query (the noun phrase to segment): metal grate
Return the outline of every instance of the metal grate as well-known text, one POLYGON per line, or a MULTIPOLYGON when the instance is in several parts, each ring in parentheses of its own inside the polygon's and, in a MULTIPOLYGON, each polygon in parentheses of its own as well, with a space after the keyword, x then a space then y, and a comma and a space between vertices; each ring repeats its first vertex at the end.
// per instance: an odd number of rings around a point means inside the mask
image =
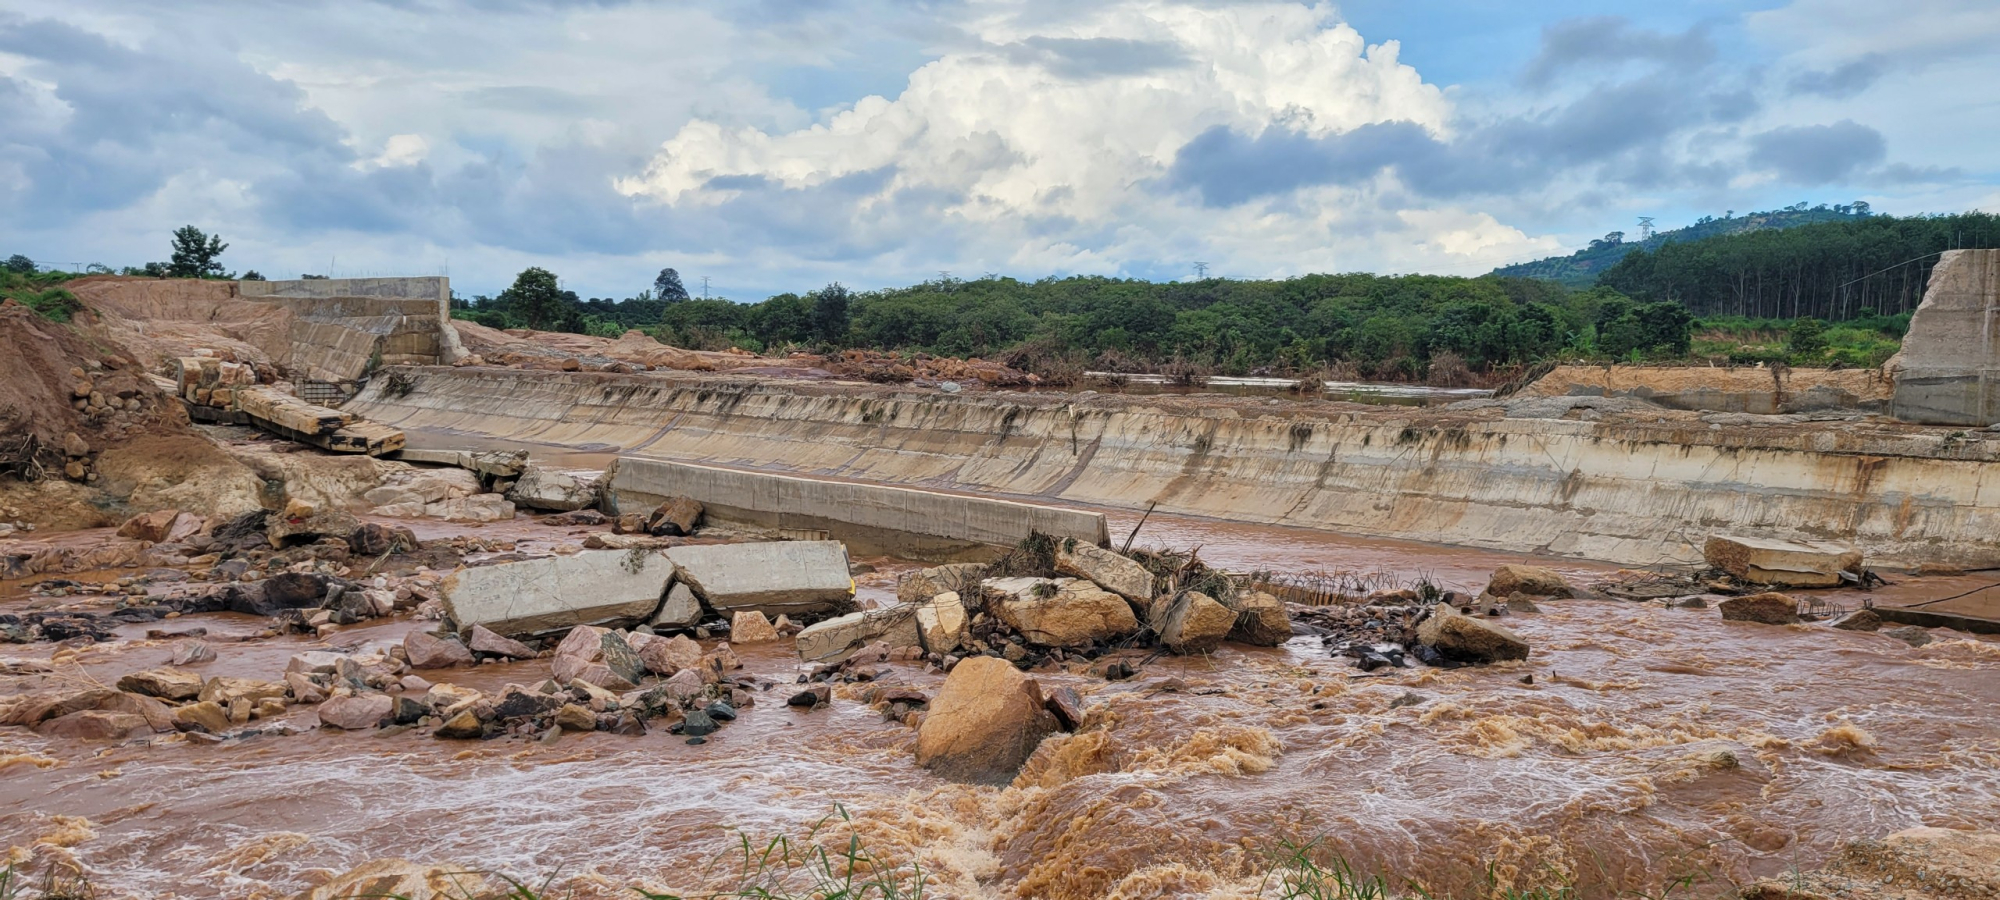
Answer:
POLYGON ((304 380, 296 383, 297 393, 300 399, 317 405, 333 407, 342 404, 357 394, 361 383, 353 381, 326 381, 304 380))

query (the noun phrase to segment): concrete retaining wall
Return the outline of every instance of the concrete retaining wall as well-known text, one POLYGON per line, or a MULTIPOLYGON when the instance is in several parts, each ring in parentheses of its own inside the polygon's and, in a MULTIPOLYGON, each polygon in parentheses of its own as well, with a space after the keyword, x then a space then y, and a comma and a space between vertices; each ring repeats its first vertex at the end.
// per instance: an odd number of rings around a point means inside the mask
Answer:
MULTIPOLYGON (((346 306, 370 306, 365 301, 417 301, 399 304, 392 314, 398 316, 428 315, 437 325, 422 330, 435 336, 430 339, 436 362, 448 364, 466 355, 455 331, 450 325, 449 301, 450 297, 449 279, 444 277, 385 277, 381 278, 315 279, 239 282, 239 293, 246 298, 298 299, 346 301, 346 306)), ((300 306, 300 313, 308 318, 327 319, 350 315, 379 316, 384 312, 341 313, 339 305, 315 303, 300 306)), ((391 356, 420 354, 421 350, 409 350, 407 344, 384 352, 385 364, 391 356)))
POLYGON ((1032 531, 1099 545, 1108 540, 1105 518, 1101 513, 887 486, 821 480, 636 457, 622 457, 610 474, 610 493, 619 513, 647 513, 671 496, 687 497, 703 503, 710 518, 771 528, 825 531, 863 553, 889 552, 924 559, 947 559, 993 555, 995 550, 1013 546, 1032 531))
POLYGON ((379 378, 346 408, 407 430, 447 431, 527 444, 616 446, 623 455, 710 463, 1066 503, 1141 510, 1154 500, 1164 512, 1636 564, 1699 560, 1702 541, 1713 532, 1853 542, 1875 561, 2000 567, 2000 441, 1960 432, 1857 423, 1721 424, 1694 413, 1664 411, 1638 419, 1503 418, 1501 410, 1454 411, 1164 397, 1128 398, 1050 394, 942 394, 737 379, 431 368, 406 370, 408 393, 390 397, 379 378))
POLYGON ((1913 316, 1901 353, 1890 365, 1899 367, 1893 415, 1906 421, 1931 424, 1983 426, 2000 422, 2000 324, 1994 320, 2000 313, 2000 250, 1961 250, 1945 252, 1933 270, 1924 298, 1913 316))

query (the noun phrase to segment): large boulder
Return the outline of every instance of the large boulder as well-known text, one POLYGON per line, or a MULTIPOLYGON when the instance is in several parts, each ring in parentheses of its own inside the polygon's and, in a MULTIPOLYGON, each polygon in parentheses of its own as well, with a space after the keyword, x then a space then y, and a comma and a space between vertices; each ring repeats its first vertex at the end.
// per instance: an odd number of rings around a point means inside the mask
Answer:
POLYGON ((703 652, 701 646, 694 640, 684 635, 669 637, 645 636, 634 634, 631 641, 645 670, 661 676, 672 676, 681 671, 699 665, 703 652))
POLYGON ((320 703, 315 709, 322 726, 348 730, 362 730, 380 727, 389 721, 394 711, 395 703, 388 694, 369 693, 334 697, 320 703))
POLYGON ((1843 573, 1859 574, 1863 558, 1861 552, 1842 545, 1810 541, 1791 541, 1731 535, 1713 535, 1704 544, 1704 560, 1746 583, 1779 587, 1834 587, 1844 582, 1843 573))
POLYGON ((302 507, 295 504, 287 510, 270 514, 266 524, 266 534, 271 546, 281 548, 292 544, 303 543, 325 537, 332 537, 347 541, 362 525, 355 516, 341 509, 302 507))
POLYGON ((661 551, 619 551, 603 550, 466 568, 449 575, 439 584, 447 614, 463 634, 478 624, 509 638, 558 631, 581 625, 619 625, 645 621, 656 612, 674 570, 673 562, 661 551))
POLYGON ((960 662, 947 677, 917 732, 916 763, 954 781, 1003 785, 1012 779, 1043 738, 1058 729, 1057 720, 1046 708, 1039 684, 999 658, 976 656, 960 662))
POLYGON ((454 634, 439 634, 423 631, 413 631, 405 635, 403 645, 409 666, 419 669, 437 669, 473 665, 476 661, 470 649, 454 634))
POLYGON ((47 736, 90 741, 120 741, 136 737, 150 736, 154 731, 145 717, 129 713, 100 710, 85 710, 67 714, 44 722, 36 726, 36 731, 47 736))
POLYGON ((1242 592, 1233 601, 1236 620, 1226 639, 1232 641, 1260 646, 1281 646, 1292 637, 1290 616, 1282 600, 1266 592, 1242 592))
POLYGON ((1505 598, 1517 593, 1537 597, 1570 598, 1574 596, 1573 590, 1562 576, 1550 569, 1534 566, 1510 564, 1500 566, 1493 573, 1485 593, 1498 597, 1505 598))
POLYGON ((1093 582, 1103 589, 1119 595, 1143 608, 1151 602, 1154 590, 1154 576, 1139 563, 1107 549, 1070 539, 1058 543, 1055 561, 1056 571, 1093 582))
POLYGON ((736 613, 732 620, 729 635, 730 641, 735 645, 777 642, 779 636, 769 619, 761 612, 753 610, 743 610, 736 613))
POLYGON ((597 505, 601 498, 606 473, 596 470, 560 469, 530 463, 524 469, 520 477, 504 496, 518 507, 557 511, 573 511, 597 505))
MULTIPOLYGON (((169 541, 169 535, 175 530, 175 524, 184 515, 179 510, 163 509, 137 515, 126 520, 116 531, 116 536, 137 540, 159 543, 169 541)), ((199 523, 198 517, 195 521, 198 531, 199 523)))
POLYGON ((919 639, 923 648, 932 653, 949 653, 961 645, 967 635, 968 613, 958 592, 944 592, 916 606, 916 621, 919 639))
POLYGON ((1196 591, 1185 591, 1170 602, 1163 601, 1162 613, 1156 627, 1162 643, 1172 652, 1184 655, 1209 652, 1219 646, 1236 624, 1237 616, 1235 612, 1207 595, 1196 591))
POLYGON ((619 632, 588 626, 583 626, 571 631, 557 647, 552 659, 552 673, 556 681, 563 684, 582 682, 613 691, 634 690, 646 671, 641 659, 619 632))
POLYGON ((200 694, 205 680, 201 675, 172 668, 157 668, 127 674, 118 679, 116 686, 120 690, 177 702, 195 699, 200 694))
POLYGON ((1797 600, 1787 595, 1773 592, 1730 598, 1716 604, 1724 620, 1751 622, 1772 625, 1786 625, 1800 622, 1797 600))
POLYGON ((229 611, 264 616, 274 616, 291 609, 314 609, 323 605, 328 585, 333 582, 328 576, 311 573, 284 572, 257 583, 224 586, 221 591, 224 605, 229 611))
POLYGON ((943 593, 956 593, 962 598, 978 598, 987 567, 976 563, 960 563, 922 569, 905 575, 898 581, 897 596, 899 601, 906 604, 919 605, 943 593))
POLYGON ((1127 636, 1138 630, 1138 621, 1129 603, 1120 596, 1101 589, 1091 582, 1074 579, 1000 579, 985 583, 987 606, 1031 643, 1047 646, 1068 647, 1127 636))
POLYGON ((845 545, 837 541, 781 541, 775 542, 682 546, 664 552, 676 566, 676 580, 687 586, 716 613, 731 614, 739 610, 756 610, 769 616, 836 611, 843 612, 852 608, 854 589, 845 545))
POLYGON ((1431 608, 1417 627, 1417 639, 1420 644, 1429 647, 1445 660, 1462 663, 1487 663, 1505 660, 1526 660, 1530 654, 1530 646, 1527 641, 1497 623, 1464 615, 1448 604, 1440 603, 1431 608))

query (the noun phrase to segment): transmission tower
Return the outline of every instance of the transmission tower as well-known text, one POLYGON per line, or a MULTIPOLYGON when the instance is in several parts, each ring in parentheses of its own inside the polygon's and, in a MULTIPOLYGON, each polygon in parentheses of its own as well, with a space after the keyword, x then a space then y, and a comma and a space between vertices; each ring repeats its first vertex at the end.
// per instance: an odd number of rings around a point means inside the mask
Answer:
POLYGON ((1193 266, 1199 279, 1207 279, 1208 264, 1202 261, 1195 261, 1193 266))
POLYGON ((1638 218, 1641 242, 1648 239, 1654 235, 1654 217, 1642 216, 1638 218))

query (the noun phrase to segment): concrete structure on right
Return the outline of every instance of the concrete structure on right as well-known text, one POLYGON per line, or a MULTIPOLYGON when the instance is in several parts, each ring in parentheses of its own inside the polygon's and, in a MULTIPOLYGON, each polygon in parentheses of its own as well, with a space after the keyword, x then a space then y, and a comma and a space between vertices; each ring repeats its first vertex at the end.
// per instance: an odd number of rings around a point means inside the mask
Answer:
POLYGON ((1914 314, 1900 353, 1888 365, 1896 375, 1892 414, 1900 420, 1919 424, 1984 426, 2000 422, 2000 343, 1995 317, 2000 314, 2000 250, 1957 250, 1944 252, 1932 272, 1925 296, 1914 314))

